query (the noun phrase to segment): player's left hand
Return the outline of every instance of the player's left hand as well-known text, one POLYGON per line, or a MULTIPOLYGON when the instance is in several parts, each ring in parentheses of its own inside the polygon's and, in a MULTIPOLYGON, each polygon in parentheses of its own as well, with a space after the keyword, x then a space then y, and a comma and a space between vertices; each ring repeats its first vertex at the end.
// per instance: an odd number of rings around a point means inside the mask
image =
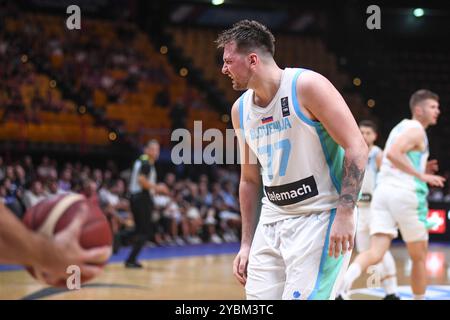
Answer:
POLYGON ((333 256, 337 258, 341 255, 339 254, 345 255, 347 252, 352 250, 354 245, 354 233, 355 228, 354 217, 354 213, 353 209, 338 207, 332 226, 329 240, 329 244, 328 253, 330 257, 333 256))
POLYGON ((439 170, 438 160, 434 159, 429 161, 428 161, 426 165, 426 173, 429 174, 434 174, 438 172, 439 170))

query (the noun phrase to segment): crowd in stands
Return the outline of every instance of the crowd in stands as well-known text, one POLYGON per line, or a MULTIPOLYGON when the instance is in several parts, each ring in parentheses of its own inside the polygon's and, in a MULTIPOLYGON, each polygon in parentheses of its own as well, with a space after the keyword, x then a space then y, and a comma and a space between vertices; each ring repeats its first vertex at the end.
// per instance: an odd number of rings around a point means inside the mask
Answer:
POLYGON ((40 92, 40 88, 37 80, 38 74, 34 65, 28 62, 28 58, 13 36, 0 31, 0 104, 4 112, 1 118, 2 122, 11 121, 39 123, 41 120, 38 113, 40 110, 57 112, 64 111, 67 106, 60 100, 56 99, 51 90, 44 92, 40 92), (29 95, 24 92, 29 86, 32 92, 29 95), (29 102, 25 100, 29 97, 29 102))
MULTIPOLYGON (((21 219, 28 208, 49 197, 70 192, 81 193, 101 207, 109 221, 114 235, 116 250, 121 245, 128 245, 132 239, 134 224, 128 198, 129 170, 119 171, 114 163, 110 160, 103 169, 96 168, 76 162, 58 163, 45 155, 36 166, 30 156, 26 156, 20 161, 6 163, 0 156, 0 199, 21 219)), ((171 194, 158 194, 154 196, 155 207, 152 215, 157 231, 154 237, 148 239, 150 245, 164 246, 189 244, 233 242, 239 241, 241 220, 237 192, 238 172, 218 168, 212 178, 205 174, 199 175, 197 179, 184 178, 178 179, 175 173, 169 172, 162 176, 161 183, 165 183, 171 194)))
MULTIPOLYGON (((76 162, 58 163, 45 155, 36 166, 31 156, 26 156, 20 161, 6 163, 0 156, 0 199, 21 219, 28 208, 49 197, 69 192, 80 192, 100 206, 110 222, 117 244, 128 244, 127 236, 132 234, 134 224, 128 198, 129 170, 119 171, 113 161, 108 161, 104 169, 96 168, 76 162)), ((161 182, 169 188, 171 194, 158 194, 154 196, 155 207, 152 216, 157 229, 156 235, 149 241, 154 245, 172 245, 195 244, 207 242, 217 243, 238 241, 241 221, 237 190, 239 179, 237 170, 218 168, 212 178, 206 174, 200 174, 196 179, 186 178, 179 179, 175 173, 170 171, 161 177, 161 182)), ((442 189, 430 188, 429 201, 450 203, 450 186, 447 182, 446 188, 442 189)), ((449 178, 450 172, 443 174, 449 178)))
MULTIPOLYGON (((192 87, 172 69, 166 58, 153 48, 147 35, 143 33, 133 24, 123 21, 111 21, 84 19, 82 28, 90 32, 68 32, 64 22, 64 17, 29 13, 24 14, 12 5, 4 9, 7 13, 0 29, 0 121, 40 124, 49 120, 41 115, 41 111, 77 113, 79 106, 85 106, 83 113, 93 107, 105 117, 115 123, 115 129, 126 132, 133 136, 133 141, 148 140, 148 135, 161 134, 160 140, 163 146, 168 146, 169 129, 186 127, 188 118, 198 116, 190 113, 191 109, 212 110, 204 96, 192 87)), ((219 115, 214 115, 215 122, 221 124, 219 115)), ((92 121, 88 124, 97 126, 92 121)))

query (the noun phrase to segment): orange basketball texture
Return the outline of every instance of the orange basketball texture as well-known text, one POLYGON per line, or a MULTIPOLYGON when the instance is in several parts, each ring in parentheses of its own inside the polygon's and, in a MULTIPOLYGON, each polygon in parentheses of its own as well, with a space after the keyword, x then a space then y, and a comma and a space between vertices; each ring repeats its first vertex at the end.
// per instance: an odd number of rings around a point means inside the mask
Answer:
MULTIPOLYGON (((83 225, 79 239, 79 242, 82 248, 87 249, 104 246, 112 246, 112 233, 108 222, 105 216, 99 207, 86 199, 85 197, 79 194, 64 194, 44 200, 32 207, 28 209, 23 219, 24 223, 28 228, 51 237, 68 227, 75 217, 83 212, 87 212, 88 216, 83 225)), ((66 287, 66 279, 61 279, 56 286, 66 287)), ((26 268, 35 279, 36 277, 35 271, 32 267, 26 268)), ((81 284, 92 279, 81 275, 81 284)))

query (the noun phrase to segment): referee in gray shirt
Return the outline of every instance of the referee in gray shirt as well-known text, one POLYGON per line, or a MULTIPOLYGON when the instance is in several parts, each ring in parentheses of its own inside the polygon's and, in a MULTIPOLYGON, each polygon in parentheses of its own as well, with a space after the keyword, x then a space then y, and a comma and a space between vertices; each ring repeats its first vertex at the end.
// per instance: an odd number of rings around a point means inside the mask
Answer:
POLYGON ((129 256, 125 263, 126 268, 142 268, 142 265, 137 261, 137 257, 148 239, 154 235, 155 227, 152 221, 152 214, 154 205, 152 196, 156 193, 168 193, 166 185, 159 185, 156 183, 157 179, 154 163, 159 158, 160 148, 159 143, 155 140, 150 140, 144 148, 144 152, 134 163, 131 176, 129 189, 130 195, 130 205, 134 220, 135 226, 135 234, 136 238, 129 256))

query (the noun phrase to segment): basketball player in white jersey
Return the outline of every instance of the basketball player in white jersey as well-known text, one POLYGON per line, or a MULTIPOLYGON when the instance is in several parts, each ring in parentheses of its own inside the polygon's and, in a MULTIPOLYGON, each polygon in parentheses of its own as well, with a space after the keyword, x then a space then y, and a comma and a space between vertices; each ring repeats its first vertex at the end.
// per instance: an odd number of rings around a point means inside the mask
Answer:
POLYGON ((233 264, 234 275, 245 288, 248 299, 335 299, 336 287, 348 265, 354 242, 355 224, 355 207, 362 181, 367 158, 368 148, 349 109, 341 95, 326 78, 310 70, 289 68, 280 69, 274 60, 274 37, 266 27, 255 21, 243 20, 219 35, 217 41, 218 47, 224 47, 222 72, 231 78, 234 90, 247 90, 234 104, 231 112, 233 125, 237 134, 241 152, 241 177, 239 189, 242 223, 241 248, 233 264), (264 190, 260 220, 256 222, 261 176, 264 190))
MULTIPOLYGON (((362 195, 358 202, 358 220, 355 240, 356 248, 359 253, 369 249, 370 245, 370 206, 376 183, 376 178, 381 164, 383 153, 381 148, 374 144, 377 138, 377 126, 372 120, 364 120, 359 123, 359 127, 366 143, 369 148, 369 155, 361 190, 362 195)), ((400 298, 396 295, 397 287, 397 283, 395 262, 391 253, 387 251, 383 258, 382 262, 376 266, 374 272, 378 272, 378 276, 386 295, 383 300, 399 300, 400 298)), ((344 292, 341 292, 337 299, 347 299, 344 292)))
POLYGON ((371 206, 371 215, 370 230, 371 238, 370 249, 358 255, 347 271, 343 286, 345 292, 359 275, 370 266, 379 263, 389 248, 392 240, 397 237, 399 229, 405 242, 412 261, 411 283, 414 300, 424 299, 427 285, 426 262, 428 243, 428 229, 432 227, 426 219, 428 210, 427 205, 428 184, 437 187, 442 187, 446 179, 435 174, 438 168, 436 160, 426 163, 429 155, 428 141, 425 129, 430 126, 436 124, 439 114, 439 95, 424 89, 415 92, 410 99, 410 107, 413 119, 405 119, 392 129, 385 146, 384 154, 371 206))

